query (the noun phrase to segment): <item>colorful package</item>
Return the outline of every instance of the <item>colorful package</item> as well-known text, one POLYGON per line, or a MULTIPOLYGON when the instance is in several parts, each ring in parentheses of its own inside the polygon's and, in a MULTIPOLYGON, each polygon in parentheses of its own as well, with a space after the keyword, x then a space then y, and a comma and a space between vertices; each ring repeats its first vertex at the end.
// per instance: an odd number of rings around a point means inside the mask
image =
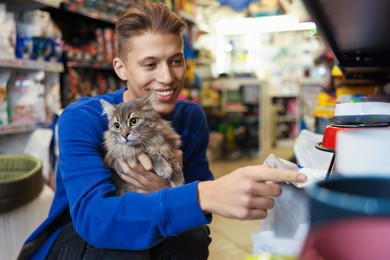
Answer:
POLYGON ((45 87, 41 82, 44 77, 44 72, 38 72, 15 72, 12 76, 10 81, 8 95, 9 99, 10 115, 11 123, 29 123, 42 123, 46 121, 45 102, 45 87))
POLYGON ((9 124, 7 100, 7 84, 10 77, 10 70, 5 69, 1 69, 3 70, 0 70, 0 125, 7 125, 9 124))

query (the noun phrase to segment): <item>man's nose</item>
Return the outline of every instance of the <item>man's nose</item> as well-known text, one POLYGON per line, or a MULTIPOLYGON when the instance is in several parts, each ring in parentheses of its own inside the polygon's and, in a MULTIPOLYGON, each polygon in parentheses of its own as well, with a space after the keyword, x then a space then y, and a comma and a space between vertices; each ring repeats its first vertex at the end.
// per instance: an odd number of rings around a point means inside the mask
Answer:
POLYGON ((167 65, 161 65, 158 69, 157 73, 157 77, 156 77, 158 82, 165 84, 169 84, 172 82, 173 78, 172 72, 170 67, 167 65))

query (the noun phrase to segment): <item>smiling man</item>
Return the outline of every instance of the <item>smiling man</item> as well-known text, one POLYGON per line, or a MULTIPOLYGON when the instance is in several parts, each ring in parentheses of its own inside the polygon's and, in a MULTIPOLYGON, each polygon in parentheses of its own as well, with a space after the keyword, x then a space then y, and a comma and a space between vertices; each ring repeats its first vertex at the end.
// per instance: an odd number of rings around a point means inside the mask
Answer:
POLYGON ((240 168, 214 181, 206 156, 209 134, 206 117, 201 107, 193 103, 177 100, 185 79, 185 64, 183 52, 183 40, 181 34, 186 22, 163 4, 142 2, 127 9, 119 18, 116 28, 118 43, 118 56, 113 61, 115 72, 127 84, 115 92, 93 97, 85 97, 67 107, 60 117, 58 129, 60 155, 57 173, 55 196, 48 217, 27 240, 18 259, 186 259, 207 259, 211 240, 207 226, 211 220, 211 214, 238 219, 258 219, 266 217, 267 211, 275 205, 272 197, 280 194, 281 190, 277 182, 296 182, 305 181, 305 177, 295 172, 258 165, 240 168), (107 119, 102 113, 101 98, 113 104, 127 102, 146 95, 154 90, 153 108, 170 122, 182 139, 181 152, 185 182, 182 186, 171 188, 166 180, 160 179, 151 168, 148 159, 141 155, 139 165, 122 165, 124 179, 143 193, 129 192, 116 197, 116 188, 111 179, 111 173, 103 161, 103 134, 108 128, 107 119))

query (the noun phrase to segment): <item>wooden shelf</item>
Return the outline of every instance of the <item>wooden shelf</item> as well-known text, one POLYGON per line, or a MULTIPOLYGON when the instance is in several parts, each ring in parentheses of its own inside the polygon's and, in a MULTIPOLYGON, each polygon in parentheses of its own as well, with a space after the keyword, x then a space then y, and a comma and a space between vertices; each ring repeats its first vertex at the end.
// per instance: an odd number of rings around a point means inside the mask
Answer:
POLYGON ((64 71, 64 67, 62 63, 55 62, 35 61, 31 60, 13 59, 0 59, 0 67, 5 68, 23 69, 30 70, 41 70, 51 72, 55 72, 59 73, 64 71))
POLYGON ((26 133, 31 132, 37 128, 37 124, 35 123, 17 123, 19 124, 2 125, 0 125, 0 135, 13 134, 22 133, 26 133))
POLYGON ((97 11, 97 10, 90 8, 82 7, 78 7, 78 8, 70 6, 64 5, 62 5, 62 8, 67 11, 75 13, 89 18, 102 21, 109 23, 114 24, 116 23, 118 19, 116 15, 97 11))
POLYGON ((93 69, 104 70, 114 70, 113 65, 110 63, 97 62, 93 63, 88 62, 70 61, 68 61, 67 64, 68 67, 79 68, 93 69))
POLYGON ((55 8, 59 8, 61 3, 61 1, 55 0, 34 0, 32 1, 38 3, 55 8))

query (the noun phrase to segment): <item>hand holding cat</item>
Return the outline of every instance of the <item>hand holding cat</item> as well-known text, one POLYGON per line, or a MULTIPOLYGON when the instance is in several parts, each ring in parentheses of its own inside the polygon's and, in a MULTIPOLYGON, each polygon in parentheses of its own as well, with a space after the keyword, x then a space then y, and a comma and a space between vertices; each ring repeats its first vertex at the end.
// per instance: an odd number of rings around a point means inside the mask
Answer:
POLYGON ((163 179, 156 175, 153 169, 151 162, 147 156, 142 153, 138 158, 140 162, 139 164, 132 162, 129 164, 121 160, 119 160, 120 165, 123 171, 123 174, 119 174, 120 178, 124 181, 130 184, 136 188, 136 192, 141 193, 148 193, 157 191, 164 187, 169 187, 169 181, 163 179))
POLYGON ((201 208, 206 213, 212 213, 229 218, 246 220, 255 219, 264 219, 267 215, 267 210, 273 208, 274 204, 273 197, 281 195, 281 187, 276 182, 306 182, 306 176, 298 172, 281 169, 275 169, 265 165, 257 165, 255 166, 248 166, 237 169, 226 175, 213 181, 200 182, 198 185, 198 197, 201 208))
MULTIPOLYGON (((138 164, 134 162, 129 163, 119 160, 119 162, 124 174, 119 174, 120 178, 124 181, 136 187, 136 191, 140 193, 147 193, 157 191, 164 187, 169 187, 169 181, 162 179, 155 174, 152 164, 149 158, 143 153, 141 153, 138 158, 140 163, 138 164)), ((183 155, 181 150, 177 150, 176 154, 179 161, 182 166, 182 157, 183 155)))

